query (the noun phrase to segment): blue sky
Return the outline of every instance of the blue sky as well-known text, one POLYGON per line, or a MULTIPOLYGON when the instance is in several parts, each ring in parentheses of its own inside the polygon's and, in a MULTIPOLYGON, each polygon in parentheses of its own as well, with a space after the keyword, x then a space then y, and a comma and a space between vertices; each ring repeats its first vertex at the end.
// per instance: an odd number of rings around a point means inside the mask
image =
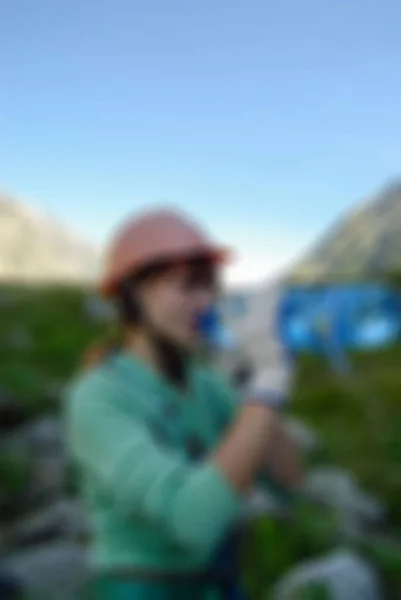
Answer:
POLYGON ((0 6, 0 187, 58 215, 93 240, 101 242, 124 214, 148 205, 178 204, 206 224, 216 236, 236 247, 240 260, 228 276, 233 280, 254 280, 269 274, 298 254, 339 214, 401 173, 401 3, 397 0, 23 0, 4 0, 0 6))

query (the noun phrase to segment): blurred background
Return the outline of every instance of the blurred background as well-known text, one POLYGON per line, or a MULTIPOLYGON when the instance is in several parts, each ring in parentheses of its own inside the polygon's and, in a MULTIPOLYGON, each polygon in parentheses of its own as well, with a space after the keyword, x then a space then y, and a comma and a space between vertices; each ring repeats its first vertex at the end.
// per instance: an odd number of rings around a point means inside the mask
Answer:
POLYGON ((90 534, 77 494, 77 478, 64 447, 62 391, 88 342, 111 326, 113 314, 92 292, 104 243, 117 223, 130 212, 167 204, 185 210, 236 251, 237 261, 226 271, 222 317, 241 342, 236 351, 218 358, 233 378, 243 366, 261 369, 269 356, 269 332, 264 329, 264 317, 273 299, 284 294, 287 304, 279 320, 287 348, 297 359, 297 380, 287 415, 289 427, 303 448, 307 469, 303 503, 290 509, 262 490, 254 493, 252 529, 243 557, 244 574, 253 599, 294 600, 401 599, 401 368, 401 274, 401 132, 400 40, 401 5, 395 0, 281 0, 199 0, 100 1, 2 0, 0 10, 0 599, 13 598, 13 589, 27 598, 84 599, 85 546, 90 534))

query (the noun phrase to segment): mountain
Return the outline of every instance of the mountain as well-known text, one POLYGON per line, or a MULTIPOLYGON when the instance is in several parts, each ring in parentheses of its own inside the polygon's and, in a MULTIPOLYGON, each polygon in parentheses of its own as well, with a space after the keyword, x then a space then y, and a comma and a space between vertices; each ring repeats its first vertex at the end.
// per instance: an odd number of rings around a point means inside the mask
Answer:
POLYGON ((96 275, 98 252, 90 244, 53 218, 39 212, 9 196, 0 196, 0 280, 4 281, 25 282, 81 282, 90 280, 96 275))
POLYGON ((396 270, 401 267, 401 181, 396 181, 386 187, 374 197, 362 203, 351 212, 338 221, 322 237, 303 260, 292 271, 293 277, 310 279, 332 277, 344 277, 386 271, 396 270))

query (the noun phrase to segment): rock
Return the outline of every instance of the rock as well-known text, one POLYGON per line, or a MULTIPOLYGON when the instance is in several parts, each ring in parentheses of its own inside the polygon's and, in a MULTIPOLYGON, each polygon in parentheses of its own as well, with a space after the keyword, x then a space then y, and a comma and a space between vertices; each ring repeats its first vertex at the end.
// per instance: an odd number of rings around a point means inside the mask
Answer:
POLYGON ((69 591, 79 587, 89 574, 86 553, 83 546, 72 542, 56 542, 49 544, 18 552, 2 559, 2 568, 4 573, 15 579, 26 594, 45 600, 55 600, 70 597, 69 591))
POLYGON ((61 420, 56 418, 44 418, 38 420, 22 429, 19 433, 20 439, 30 452, 43 455, 54 454, 65 454, 65 434, 63 424, 61 420))
POLYGON ((26 441, 30 450, 35 458, 33 468, 31 484, 31 493, 35 496, 43 496, 50 499, 59 497, 63 492, 68 462, 67 450, 65 443, 64 429, 61 420, 49 418, 38 421, 25 431, 26 441))
POLYGON ((79 501, 70 499, 64 498, 50 506, 46 507, 24 519, 17 524, 9 528, 5 532, 8 545, 12 547, 42 543, 57 538, 76 540, 86 539, 89 533, 89 529, 84 510, 79 501))
POLYGON ((63 494, 68 463, 64 456, 44 456, 37 459, 34 463, 31 478, 31 483, 29 489, 29 497, 37 499, 41 499, 49 501, 59 499, 63 494))
POLYGON ((63 495, 68 459, 67 449, 64 442, 64 431, 62 421, 54 418, 43 418, 19 429, 5 439, 2 446, 9 451, 11 455, 24 456, 29 463, 29 475, 25 492, 25 501, 30 502, 40 499, 48 501, 58 499, 63 495))
POLYGON ((285 426, 288 432, 298 446, 306 453, 311 453, 317 450, 321 445, 321 441, 317 433, 299 420, 294 418, 288 418, 285 422, 285 426))
POLYGON ((282 503, 264 488, 255 487, 248 499, 245 519, 251 519, 260 516, 273 516, 277 517, 282 516, 287 513, 282 503))
POLYGON ((53 418, 44 418, 27 427, 20 433, 22 442, 32 458, 32 466, 31 483, 29 492, 33 497, 58 498, 63 492, 68 461, 67 450, 65 445, 64 430, 61 420, 53 418))
MULTIPOLYGON (((301 597, 301 593, 315 586, 326 591, 327 597, 331 600, 382 600, 382 595, 377 574, 369 564, 356 555, 346 550, 340 550, 318 560, 305 562, 291 571, 280 580, 273 593, 272 600, 294 600, 301 597)), ((323 593, 321 597, 327 598, 323 593)))
POLYGON ((350 535, 358 535, 364 531, 367 526, 378 524, 385 517, 385 509, 379 501, 362 490, 350 474, 340 469, 332 468, 315 468, 307 475, 305 483, 305 493, 313 500, 321 504, 334 509, 338 515, 342 531, 350 535))

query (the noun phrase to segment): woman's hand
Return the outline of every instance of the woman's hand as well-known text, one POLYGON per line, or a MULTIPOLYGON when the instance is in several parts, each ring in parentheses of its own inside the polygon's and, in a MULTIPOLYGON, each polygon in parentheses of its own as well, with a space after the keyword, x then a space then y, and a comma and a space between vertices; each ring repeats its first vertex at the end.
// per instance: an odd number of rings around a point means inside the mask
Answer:
POLYGON ((268 308, 266 317, 268 322, 266 334, 266 366, 255 375, 252 379, 244 399, 245 405, 258 404, 271 407, 276 413, 276 418, 271 420, 270 434, 266 440, 266 456, 264 464, 264 470, 278 485, 293 489, 299 487, 302 481, 302 464, 300 450, 291 435, 280 412, 288 403, 291 396, 294 377, 294 365, 287 353, 280 337, 276 322, 278 305, 280 298, 276 297, 268 308))
POLYGON ((264 404, 273 408, 279 409, 284 407, 287 403, 292 390, 293 372, 293 367, 283 355, 275 354, 268 367, 257 373, 252 379, 245 394, 244 401, 247 404, 257 403, 258 404, 264 404))
POLYGON ((270 416, 270 425, 269 434, 266 439, 265 460, 263 464, 263 471, 279 485, 286 488, 294 489, 300 486, 302 478, 302 472, 300 451, 287 429, 284 420, 279 411, 286 404, 291 393, 293 376, 293 369, 290 363, 276 353, 275 364, 273 362, 253 379, 244 398, 244 406, 252 407, 257 405, 269 408, 275 414, 270 416))
POLYGON ((301 486, 303 477, 303 470, 302 459, 300 449, 289 432, 282 417, 278 417, 275 422, 275 426, 267 442, 267 446, 266 459, 264 469, 265 473, 270 476, 273 481, 284 488, 295 490, 301 486))

